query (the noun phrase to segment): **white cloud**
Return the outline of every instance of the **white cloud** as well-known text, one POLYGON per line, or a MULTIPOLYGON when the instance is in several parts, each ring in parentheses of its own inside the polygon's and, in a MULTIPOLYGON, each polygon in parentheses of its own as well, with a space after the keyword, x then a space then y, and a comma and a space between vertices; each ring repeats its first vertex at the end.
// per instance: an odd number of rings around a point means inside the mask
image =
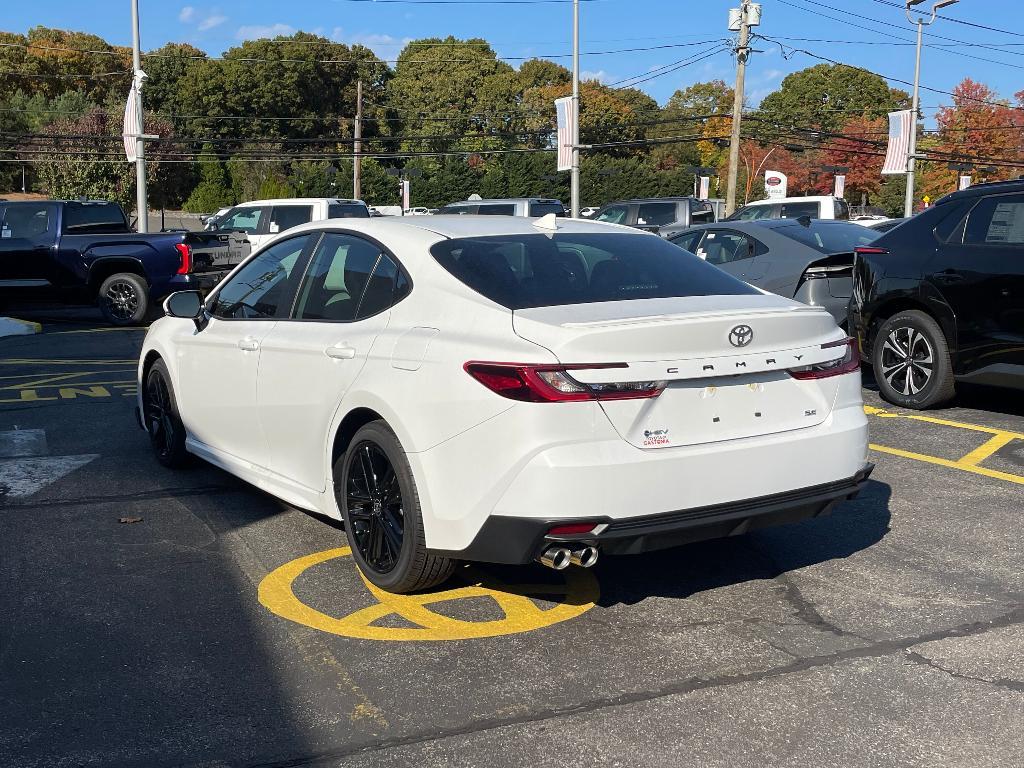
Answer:
POLYGON ((296 31, 296 29, 286 24, 278 23, 271 25, 247 25, 238 28, 235 37, 241 40, 249 40, 263 38, 271 38, 279 36, 286 36, 293 35, 296 31))
POLYGON ((191 6, 184 6, 181 10, 178 17, 180 22, 185 23, 191 23, 195 17, 195 8, 191 6))
POLYGON ((199 32, 206 31, 215 27, 227 21, 227 17, 220 14, 213 13, 199 22, 198 27, 199 32))
POLYGON ((397 59, 399 53, 413 38, 408 37, 399 39, 387 34, 367 32, 355 33, 348 33, 341 27, 335 27, 329 36, 333 41, 350 45, 361 45, 371 49, 380 59, 387 60, 397 59))
POLYGON ((602 70, 595 71, 585 70, 580 71, 580 80, 596 80, 603 84, 608 82, 612 79, 606 71, 602 70))

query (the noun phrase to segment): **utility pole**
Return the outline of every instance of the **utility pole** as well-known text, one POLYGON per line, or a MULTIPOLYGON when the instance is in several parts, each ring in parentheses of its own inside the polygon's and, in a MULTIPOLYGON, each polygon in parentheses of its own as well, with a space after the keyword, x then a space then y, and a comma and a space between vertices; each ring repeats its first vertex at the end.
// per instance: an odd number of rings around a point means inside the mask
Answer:
POLYGON ((906 0, 905 11, 908 21, 917 26, 915 69, 911 113, 911 128, 908 146, 907 175, 904 216, 909 217, 913 215, 914 203, 917 124, 919 109, 919 87, 922 45, 923 26, 934 24, 939 9, 956 3, 960 0, 939 0, 932 5, 930 21, 925 22, 922 17, 918 17, 916 23, 911 16, 911 8, 924 2, 926 0, 906 0))
POLYGON ((133 76, 135 83, 135 93, 137 120, 136 131, 136 174, 138 222, 137 229, 140 234, 149 232, 148 221, 148 205, 146 181, 146 172, 144 152, 142 87, 145 76, 141 66, 139 14, 138 9, 138 0, 131 0, 132 25, 133 65, 133 76))
POLYGON ((580 70, 579 59, 579 0, 573 0, 573 65, 572 82, 573 116, 571 132, 572 156, 570 206, 572 218, 579 218, 580 208, 580 171, 579 128, 580 110, 579 87, 580 70))
POLYGON ((760 24, 760 6, 748 0, 742 0, 741 7, 730 11, 730 30, 738 29, 739 37, 736 49, 737 66, 733 105, 726 198, 726 215, 730 215, 735 211, 740 146, 741 124, 744 96, 745 70, 750 51, 749 44, 750 27, 760 24))
POLYGON ((362 83, 361 79, 357 81, 357 97, 356 114, 354 128, 354 146, 353 169, 353 197, 361 200, 361 156, 362 114, 362 83))

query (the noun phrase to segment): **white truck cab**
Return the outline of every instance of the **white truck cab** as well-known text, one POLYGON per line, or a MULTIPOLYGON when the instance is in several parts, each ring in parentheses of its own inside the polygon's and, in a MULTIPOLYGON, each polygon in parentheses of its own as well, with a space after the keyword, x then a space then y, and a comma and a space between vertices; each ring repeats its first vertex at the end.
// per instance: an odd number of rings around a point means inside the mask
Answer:
POLYGON ((846 220, 850 219, 850 207, 844 199, 829 195, 767 199, 750 202, 741 207, 725 220, 748 220, 808 217, 813 219, 846 220))
POLYGON ((340 218, 370 218, 369 207, 361 200, 330 198, 286 198, 252 201, 240 204, 227 211, 217 222, 216 229, 222 231, 234 231, 247 233, 250 249, 255 250, 276 235, 297 225, 320 220, 340 218))

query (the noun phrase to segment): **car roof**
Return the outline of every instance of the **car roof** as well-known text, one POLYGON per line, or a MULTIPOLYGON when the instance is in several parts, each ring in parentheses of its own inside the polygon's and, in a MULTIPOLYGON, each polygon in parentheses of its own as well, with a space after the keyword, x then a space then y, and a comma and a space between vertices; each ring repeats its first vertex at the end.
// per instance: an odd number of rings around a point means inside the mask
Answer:
POLYGON ((1001 193, 1024 192, 1024 179, 1015 179, 1013 180, 990 182, 975 184, 963 190, 959 190, 948 194, 935 201, 935 205, 946 203, 954 200, 975 197, 986 194, 1001 193))
POLYGON ((800 196, 758 200, 747 203, 742 207, 749 206, 796 202, 815 202, 830 201, 838 199, 830 195, 821 195, 819 196, 800 196))
POLYGON ((316 198, 309 197, 305 198, 287 198, 269 199, 249 201, 241 203, 234 207, 242 207, 260 205, 310 204, 322 202, 326 201, 331 204, 361 204, 365 205, 364 201, 352 199, 332 198, 316 198))
POLYGON ((670 197, 658 197, 636 198, 616 200, 599 207, 607 207, 612 205, 633 204, 637 203, 660 202, 680 202, 692 200, 697 200, 697 198, 690 196, 674 196, 670 197))
POLYGON ((523 197, 519 198, 494 198, 474 200, 465 200, 453 202, 441 207, 469 205, 477 205, 483 203, 490 204, 499 203, 536 202, 553 203, 557 203, 561 204, 561 201, 553 198, 529 197, 523 197))
MULTIPOLYGON (((526 217, 462 215, 456 216, 413 217, 380 217, 368 219, 333 219, 310 222, 288 229, 284 234, 293 235, 312 230, 340 228, 363 233, 372 237, 403 236, 412 232, 429 233, 444 238, 462 238, 490 236, 533 234, 551 234, 551 230, 534 226, 541 219, 526 217)), ((625 233, 653 237, 659 236, 632 227, 596 222, 584 219, 555 218, 557 232, 588 233, 625 233)))
MULTIPOLYGON (((693 225, 684 231, 701 229, 720 228, 759 231, 766 229, 772 230, 799 225, 799 219, 805 217, 789 217, 791 218, 744 220, 727 220, 693 225)), ((827 227, 851 225, 866 228, 860 223, 844 220, 812 218, 808 220, 814 225, 827 227)))

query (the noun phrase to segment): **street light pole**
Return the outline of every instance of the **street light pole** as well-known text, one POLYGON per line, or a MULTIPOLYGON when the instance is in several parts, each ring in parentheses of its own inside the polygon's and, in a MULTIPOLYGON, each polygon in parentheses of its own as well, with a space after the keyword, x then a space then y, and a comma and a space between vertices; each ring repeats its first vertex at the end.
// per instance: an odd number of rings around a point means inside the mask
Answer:
POLYGON ((727 176, 726 207, 726 215, 730 215, 735 211, 740 147, 741 124, 745 82, 745 70, 749 52, 750 15, 755 5, 749 0, 742 0, 739 12, 739 38, 736 50, 737 60, 736 80, 734 89, 728 171, 727 176))
POLYGON ((144 131, 143 108, 141 91, 145 76, 141 66, 139 17, 138 6, 138 0, 131 0, 132 30, 133 60, 133 76, 136 86, 135 90, 136 110, 137 119, 135 128, 136 138, 136 182, 137 200, 136 204, 138 213, 137 230, 140 234, 149 232, 148 221, 148 206, 143 135, 144 131))
POLYGON ((926 22, 921 16, 915 22, 911 15, 911 8, 924 2, 924 0, 906 0, 905 12, 909 22, 917 26, 915 69, 912 99, 911 118, 912 127, 910 133, 908 148, 907 175, 904 216, 909 217, 913 215, 914 203, 917 124, 919 108, 919 87, 921 60, 923 32, 923 27, 935 23, 938 9, 954 4, 960 0, 939 0, 932 5, 930 20, 926 22))
POLYGON ((571 132, 572 156, 570 202, 571 215, 574 219, 579 217, 580 209, 580 163, 579 140, 579 124, 580 110, 579 87, 580 70, 579 59, 579 0, 573 0, 573 65, 572 82, 573 118, 571 132))

